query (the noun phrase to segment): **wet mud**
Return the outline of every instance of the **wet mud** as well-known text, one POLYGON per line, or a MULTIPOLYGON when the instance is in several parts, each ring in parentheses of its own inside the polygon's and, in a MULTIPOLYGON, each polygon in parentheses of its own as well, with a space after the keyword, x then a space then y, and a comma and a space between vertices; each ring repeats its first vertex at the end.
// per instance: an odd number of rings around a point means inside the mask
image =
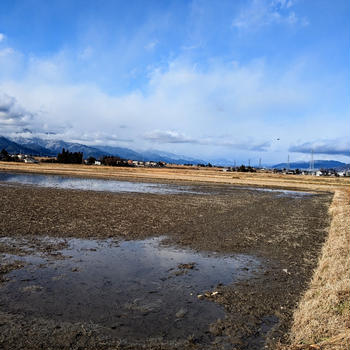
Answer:
MULTIPOLYGON (((150 194, 142 193, 115 193, 56 189, 4 184, 0 189, 0 251, 1 255, 0 324, 0 347, 7 349, 33 349, 42 348, 67 349, 271 349, 288 334, 292 313, 302 292, 306 289, 326 235, 329 222, 327 212, 332 196, 328 194, 317 194, 305 196, 210 185, 198 186, 197 193, 150 194), (141 279, 132 278, 127 285, 123 277, 118 288, 112 277, 114 260, 105 260, 97 271, 103 249, 120 249, 128 245, 146 244, 157 242, 157 251, 164 256, 165 265, 157 261, 150 265, 136 258, 141 256, 140 249, 134 252, 141 279), (112 301, 112 291, 126 290, 116 309, 107 307, 112 301), (221 268, 219 261, 231 262, 226 265, 238 275, 221 268), (174 258, 179 252, 190 252, 191 256, 174 258), (204 263, 204 259, 213 259, 218 263, 204 263), (213 270, 215 280, 210 279, 208 272, 213 270), (156 280, 158 284, 150 288, 148 283, 156 280)), ((124 258, 125 265, 131 266, 125 256, 133 257, 127 249, 124 258)))

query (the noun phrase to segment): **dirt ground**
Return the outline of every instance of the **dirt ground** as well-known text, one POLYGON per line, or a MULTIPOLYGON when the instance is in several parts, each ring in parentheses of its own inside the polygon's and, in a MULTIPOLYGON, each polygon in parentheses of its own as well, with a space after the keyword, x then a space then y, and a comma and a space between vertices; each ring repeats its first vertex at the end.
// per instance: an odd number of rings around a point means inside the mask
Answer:
MULTIPOLYGON (((0 237, 25 237, 32 240, 34 249, 49 250, 53 247, 38 247, 37 236, 96 238, 116 237, 122 239, 140 239, 157 236, 168 236, 167 244, 186 247, 199 251, 216 252, 228 254, 245 253, 260 257, 264 262, 264 270, 260 277, 231 285, 217 287, 219 292, 214 301, 222 304, 227 312, 226 318, 210 326, 210 330, 217 342, 204 347, 210 349, 252 349, 273 348, 277 342, 284 341, 289 330, 293 312, 300 297, 307 287, 318 259, 319 253, 326 236, 329 223, 328 208, 332 198, 332 194, 320 193, 311 196, 289 197, 270 192, 252 191, 234 188, 229 185, 200 185, 204 194, 188 194, 158 195, 134 193, 112 193, 41 188, 27 186, 5 185, 0 186, 0 237), (228 337, 230 341, 229 347, 218 342, 219 337, 228 337)), ((0 317, 0 347, 7 349, 163 349, 203 349, 202 345, 194 338, 172 343, 154 339, 142 344, 127 344, 120 340, 111 338, 100 330, 98 325, 58 323, 47 319, 27 319, 25 315, 2 313, 0 317)), ((0 248, 0 253, 20 252, 21 248, 3 244, 0 248)), ((0 273, 6 279, 5 273, 18 267, 15 262, 14 266, 2 266, 0 273)))

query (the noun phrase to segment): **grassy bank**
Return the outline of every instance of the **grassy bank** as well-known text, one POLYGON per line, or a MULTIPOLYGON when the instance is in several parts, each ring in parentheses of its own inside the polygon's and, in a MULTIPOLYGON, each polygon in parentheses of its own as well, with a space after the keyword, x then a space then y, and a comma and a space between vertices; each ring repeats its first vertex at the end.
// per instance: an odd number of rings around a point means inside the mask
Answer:
POLYGON ((350 191, 335 191, 334 199, 330 208, 332 219, 328 238, 323 247, 318 266, 308 289, 302 298, 295 313, 290 336, 291 345, 282 349, 302 349, 343 350, 350 348, 350 235, 350 191))

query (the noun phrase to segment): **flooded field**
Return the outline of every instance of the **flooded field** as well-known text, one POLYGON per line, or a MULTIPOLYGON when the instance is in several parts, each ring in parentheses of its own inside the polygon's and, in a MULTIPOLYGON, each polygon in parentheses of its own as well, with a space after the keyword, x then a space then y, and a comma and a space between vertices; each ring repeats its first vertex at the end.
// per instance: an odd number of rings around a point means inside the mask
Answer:
POLYGON ((27 185, 33 185, 43 187, 69 189, 115 192, 131 192, 142 193, 165 194, 196 193, 200 193, 190 186, 184 186, 164 184, 141 182, 136 182, 85 178, 71 177, 55 175, 21 174, 15 173, 0 172, 0 181, 7 183, 17 183, 27 185))
MULTIPOLYGON (((15 261, 25 263, 24 267, 5 275, 9 281, 2 286, 0 294, 0 309, 4 311, 71 322, 92 322, 108 329, 116 336, 133 341, 159 337, 165 340, 176 340, 194 336, 198 339, 209 341, 214 336, 210 336, 209 326, 225 315, 224 309, 212 300, 217 294, 217 286, 230 284, 236 281, 249 278, 259 266, 258 260, 246 255, 237 255, 230 257, 216 254, 211 256, 201 254, 188 250, 159 246, 161 238, 138 241, 117 242, 110 240, 92 240, 72 239, 55 242, 53 244, 66 245, 64 249, 53 251, 47 256, 29 250, 21 256, 6 254, 8 262, 15 261)), ((4 238, 0 242, 4 244, 18 244, 25 249, 26 242, 4 238)))
POLYGON ((260 350, 271 348, 288 333, 292 313, 311 276, 328 228, 327 210, 332 196, 325 193, 308 194, 292 191, 276 191, 228 186, 168 184, 139 184, 135 182, 82 179, 54 176, 2 174, 0 192, 0 348, 11 349, 127 349, 131 350, 220 349, 260 350), (124 186, 134 186, 131 191, 123 190, 124 186), (116 187, 114 191, 108 191, 108 186, 116 187), (93 184, 86 187, 89 180, 93 184))
MULTIPOLYGON (((0 183, 14 183, 26 185, 32 185, 41 187, 82 190, 95 191, 143 193, 160 194, 203 194, 208 192, 205 186, 197 186, 154 183, 123 181, 73 177, 54 175, 46 175, 4 172, 0 172, 0 183)), ((280 196, 306 196, 314 194, 308 192, 277 189, 266 188, 246 187, 242 186, 240 187, 227 185, 225 189, 232 190, 261 191, 274 193, 280 196)))

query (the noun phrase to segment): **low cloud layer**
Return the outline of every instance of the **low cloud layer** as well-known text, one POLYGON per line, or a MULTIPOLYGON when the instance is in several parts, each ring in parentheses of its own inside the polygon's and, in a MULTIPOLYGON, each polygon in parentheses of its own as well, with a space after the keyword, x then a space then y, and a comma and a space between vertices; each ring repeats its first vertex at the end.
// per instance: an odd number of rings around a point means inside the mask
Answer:
POLYGON ((193 144, 198 143, 198 141, 187 137, 184 135, 178 132, 174 131, 169 131, 153 130, 155 131, 148 132, 145 134, 144 139, 154 142, 159 143, 189 143, 193 144))
POLYGON ((17 130, 20 128, 24 128, 30 125, 31 120, 33 120, 33 114, 25 109, 17 102, 16 98, 0 92, 0 127, 3 132, 7 132, 17 130))
POLYGON ((339 139, 337 140, 324 140, 312 142, 308 142, 297 145, 294 145, 289 148, 289 152, 294 152, 311 154, 312 152, 315 154, 333 155, 337 155, 350 156, 350 141, 343 139, 339 139))

